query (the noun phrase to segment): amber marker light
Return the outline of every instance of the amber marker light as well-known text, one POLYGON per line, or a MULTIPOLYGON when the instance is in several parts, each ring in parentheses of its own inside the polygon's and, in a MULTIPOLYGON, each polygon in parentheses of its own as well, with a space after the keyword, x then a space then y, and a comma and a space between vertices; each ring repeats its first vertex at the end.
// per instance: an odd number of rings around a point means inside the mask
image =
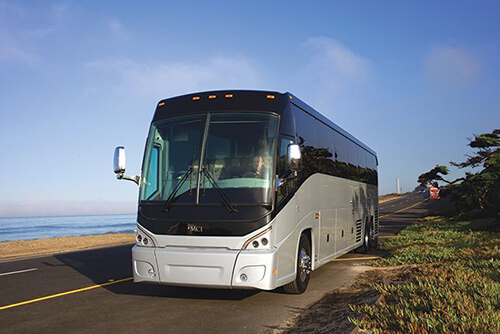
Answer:
POLYGON ((191 99, 195 101, 197 100, 200 100, 200 97, 199 96, 195 96, 191 99))
POLYGON ((275 96, 273 95, 267 95, 267 98, 270 99, 275 99, 275 96))
POLYGON ((209 99, 215 99, 216 97, 216 95, 209 95, 209 99))
POLYGON ((320 219, 320 213, 315 213, 315 219, 320 219))
POLYGON ((160 107, 166 104, 164 103, 166 102, 160 102, 159 105, 160 107))
POLYGON ((233 96, 233 94, 226 94, 225 97, 228 98, 232 98, 233 96))

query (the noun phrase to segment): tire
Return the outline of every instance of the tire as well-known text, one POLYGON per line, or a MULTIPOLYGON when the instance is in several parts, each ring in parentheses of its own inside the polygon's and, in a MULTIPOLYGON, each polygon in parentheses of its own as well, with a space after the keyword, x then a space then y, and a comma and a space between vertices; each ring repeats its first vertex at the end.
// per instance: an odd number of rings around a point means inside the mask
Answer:
POLYGON ((303 233, 300 238, 299 245, 297 260, 297 272, 295 280, 291 282, 284 286, 285 293, 293 294, 300 294, 304 293, 308 285, 310 279, 311 265, 311 245, 308 237, 303 233))
POLYGON ((363 237, 363 245, 356 249, 356 252, 361 253, 368 253, 372 247, 371 230, 371 229, 368 223, 365 223, 365 227, 363 237))

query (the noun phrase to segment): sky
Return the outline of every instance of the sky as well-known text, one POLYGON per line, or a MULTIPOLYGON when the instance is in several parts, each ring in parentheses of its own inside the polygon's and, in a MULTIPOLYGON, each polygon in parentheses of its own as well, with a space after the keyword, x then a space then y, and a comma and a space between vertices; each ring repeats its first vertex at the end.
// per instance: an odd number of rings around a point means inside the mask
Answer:
MULTIPOLYGON (((138 189, 134 183, 117 180, 112 170, 113 151, 116 146, 126 146, 127 174, 139 174, 147 131, 157 102, 162 99, 198 91, 222 89, 252 89, 291 92, 335 122, 377 152, 379 161, 379 194, 396 192, 396 178, 400 178, 403 193, 417 187, 417 176, 440 164, 463 160, 472 152, 467 146, 468 138, 500 127, 500 38, 499 1, 493 1, 278 1, 215 1, 205 2, 167 1, 16 1, 0 0, 0 216, 64 215, 136 212, 138 189)), ((463 171, 452 168, 451 178, 462 176, 463 171)))

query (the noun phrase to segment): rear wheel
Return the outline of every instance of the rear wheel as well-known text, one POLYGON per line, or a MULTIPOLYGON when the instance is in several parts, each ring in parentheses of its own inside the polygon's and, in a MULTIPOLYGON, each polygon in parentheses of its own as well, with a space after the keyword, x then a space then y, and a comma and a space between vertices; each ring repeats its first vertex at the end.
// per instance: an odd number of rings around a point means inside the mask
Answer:
POLYGON ((308 285, 310 279, 311 265, 311 247, 309 239, 305 234, 302 234, 299 243, 299 248, 297 262, 297 272, 295 280, 291 282, 284 286, 284 290, 288 293, 293 294, 299 294, 303 293, 306 289, 308 285))

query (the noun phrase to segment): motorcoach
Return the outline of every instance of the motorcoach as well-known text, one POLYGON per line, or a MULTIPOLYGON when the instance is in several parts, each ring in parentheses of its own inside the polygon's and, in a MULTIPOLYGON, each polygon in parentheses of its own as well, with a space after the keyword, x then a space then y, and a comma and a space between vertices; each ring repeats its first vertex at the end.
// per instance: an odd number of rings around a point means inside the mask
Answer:
POLYGON ((378 240, 379 227, 378 216, 377 157, 374 151, 292 94, 262 91, 213 91, 190 94, 162 100, 157 105, 148 134, 140 177, 125 175, 125 152, 123 146, 115 149, 114 171, 118 178, 132 180, 139 185, 136 243, 132 250, 134 281, 170 285, 221 288, 271 290, 281 286, 289 293, 301 293, 306 290, 311 272, 327 262, 355 249, 367 252, 378 240))

